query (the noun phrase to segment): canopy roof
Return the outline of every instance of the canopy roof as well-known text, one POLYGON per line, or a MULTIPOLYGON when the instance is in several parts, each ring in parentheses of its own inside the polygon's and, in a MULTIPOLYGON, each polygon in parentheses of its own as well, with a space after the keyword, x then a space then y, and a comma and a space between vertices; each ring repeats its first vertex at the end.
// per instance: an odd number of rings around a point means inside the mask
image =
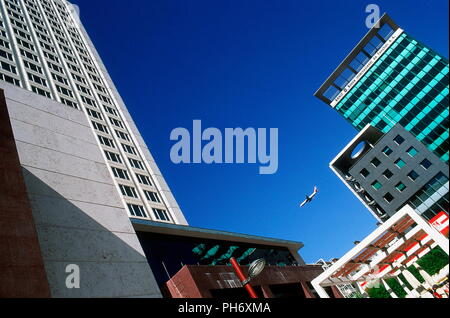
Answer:
POLYGON ((398 275, 402 269, 409 266, 426 254, 438 244, 448 255, 449 247, 448 239, 442 233, 448 233, 448 216, 444 211, 439 214, 428 223, 409 206, 405 206, 387 221, 381 225, 373 232, 330 267, 323 273, 313 280, 313 285, 322 297, 327 297, 326 293, 322 287, 327 286, 357 282, 365 283, 375 279, 392 277, 398 275))

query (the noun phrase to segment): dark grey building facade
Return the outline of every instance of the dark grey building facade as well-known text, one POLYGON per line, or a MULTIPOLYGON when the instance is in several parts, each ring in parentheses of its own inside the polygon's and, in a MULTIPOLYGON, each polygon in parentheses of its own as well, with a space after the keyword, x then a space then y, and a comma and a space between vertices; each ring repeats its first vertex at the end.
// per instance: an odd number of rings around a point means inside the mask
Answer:
POLYGON ((376 128, 368 125, 352 140, 330 164, 331 168, 378 220, 383 221, 389 218, 405 205, 409 204, 420 214, 429 219, 441 211, 448 211, 449 173, 447 164, 441 160, 416 138, 398 123, 388 132, 384 134, 376 128))

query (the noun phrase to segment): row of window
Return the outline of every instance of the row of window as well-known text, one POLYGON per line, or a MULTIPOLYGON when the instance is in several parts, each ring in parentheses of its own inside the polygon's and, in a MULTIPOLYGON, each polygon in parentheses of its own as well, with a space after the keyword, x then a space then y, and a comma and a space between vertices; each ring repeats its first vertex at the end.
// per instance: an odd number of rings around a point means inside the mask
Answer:
POLYGON ((339 75, 333 84, 324 92, 324 96, 330 100, 333 100, 346 86, 367 63, 377 50, 379 50, 382 46, 392 34, 394 31, 388 24, 384 24, 381 28, 378 29, 378 36, 374 35, 368 42, 364 48, 360 52, 339 75))
POLYGON ((10 46, 8 42, 0 38, 0 46, 2 46, 8 49, 10 49, 10 46))
MULTIPOLYGON (((123 195, 136 198, 137 194, 133 188, 121 185, 120 187, 123 195)), ((116 177, 129 180, 128 174, 125 170, 113 168, 113 172, 116 177)), ((99 139, 102 144, 109 147, 115 148, 115 144, 113 140, 103 136, 99 136, 99 139)), ((108 159, 114 162, 123 163, 119 155, 105 150, 108 159)), ((93 79, 102 84, 101 80, 93 74, 98 74, 94 68, 85 64, 89 76, 93 79)), ((128 158, 131 166, 138 169, 145 170, 145 169, 141 161, 132 158, 128 158)), ((101 120, 103 120, 101 113, 88 108, 86 108, 89 115, 94 118, 101 120)), ((160 201, 156 193, 145 191, 147 198, 148 199, 154 202, 160 202, 160 201)), ((130 154, 137 155, 135 148, 126 144, 121 144, 124 151, 130 154)), ((140 183, 144 184, 151 185, 149 177, 144 175, 137 174, 137 177, 140 183)), ((105 133, 109 133, 106 126, 97 122, 93 121, 94 128, 105 133)), ((115 130, 117 137, 127 141, 131 141, 128 134, 119 130, 115 130)), ((111 124, 120 128, 124 129, 124 125, 121 121, 111 117, 108 117, 111 124)), ((103 104, 105 111, 115 116, 118 116, 117 111, 113 108, 103 104)), ((97 107, 96 102, 88 98, 82 96, 84 102, 89 105, 97 107)), ((99 91, 106 94, 106 88, 93 82, 93 86, 99 91)), ((112 105, 112 101, 108 97, 98 94, 99 98, 104 102, 112 105)), ((69 34, 73 37, 77 37, 77 30, 71 29, 69 34)), ((85 83, 83 78, 74 74, 72 74, 78 81, 85 83)), ((80 54, 80 56, 86 63, 93 64, 90 60, 80 54)), ((82 45, 82 43, 76 39, 72 38, 74 42, 82 45)), ((91 97, 90 90, 86 90, 85 93, 91 97)), ((83 91, 82 86, 76 85, 79 90, 83 91)), ((81 53, 87 54, 87 52, 83 50, 81 53)), ((76 49, 80 52, 79 48, 76 49)))
POLYGON ((449 208, 449 204, 448 195, 447 195, 436 201, 425 211, 421 214, 426 220, 430 220, 434 217, 441 212, 445 211, 448 215, 449 208))
POLYGON ((11 73, 16 74, 17 74, 17 72, 16 67, 8 63, 1 61, 0 60, 0 65, 2 69, 11 73))
MULTIPOLYGON (((336 108, 360 130, 369 122, 385 132, 397 121, 407 128, 415 136, 419 136, 431 124, 436 124, 434 130, 439 131, 432 134, 428 132, 419 138, 429 147, 448 131, 448 126, 444 122, 446 116, 441 116, 442 112, 449 106, 441 100, 448 98, 448 62, 404 35, 400 40, 393 45, 393 49, 384 55, 376 66, 372 67, 365 78, 358 83, 352 91, 336 108), (357 119, 362 112, 365 117, 357 119)), ((441 144, 431 149, 440 157, 447 153, 448 145, 448 140, 442 138, 441 144)))
MULTIPOLYGON (((419 175, 416 171, 412 170, 408 173, 408 177, 411 181, 415 181, 418 177, 419 179, 419 175)), ((377 180, 376 180, 370 185, 376 190, 380 190, 382 187, 382 183, 377 180)), ((391 171, 388 169, 387 169, 383 172, 383 176, 387 178, 385 179, 389 179, 393 175, 391 171)), ((401 192, 406 189, 406 186, 402 183, 401 182, 395 186, 401 192)))
MULTIPOLYGON (((100 135, 98 135, 99 140, 101 144, 112 148, 116 148, 114 140, 110 138, 100 135)), ((126 153, 138 156, 137 152, 135 148, 136 147, 130 146, 131 145, 121 143, 123 149, 126 153)), ((93 121, 92 120, 93 128, 97 130, 105 133, 108 134, 108 128, 104 125, 100 123, 93 121)), ((137 164, 139 168, 143 169, 143 167, 141 164, 137 164)), ((120 135, 118 131, 117 130, 116 132, 119 137, 120 135)), ((127 133, 122 135, 128 137, 127 133)), ((96 114, 96 112, 92 112, 92 114, 96 114)))
MULTIPOLYGON (((89 53, 85 50, 85 46, 82 42, 77 29, 71 27, 70 24, 68 26, 68 21, 69 15, 61 6, 61 9, 57 3, 57 9, 60 13, 60 15, 66 25, 68 30, 69 36, 72 40, 75 48, 78 52, 81 59, 85 62, 84 66, 86 69, 88 76, 94 81, 93 85, 97 91, 97 95, 99 99, 103 102, 107 104, 114 105, 110 98, 101 94, 102 93, 107 95, 107 91, 103 85, 102 80, 97 76, 98 72, 95 68, 91 66, 93 63, 90 58, 89 53)), ((105 106, 105 110, 114 115, 117 116, 117 112, 112 108, 104 105, 105 106)), ((110 119, 113 124, 119 127, 123 128, 122 122, 110 119)))
MULTIPOLYGON (((113 162, 121 164, 123 163, 121 158, 119 154, 115 153, 110 151, 104 150, 105 155, 108 160, 113 162)), ((152 184, 149 177, 144 175, 138 174, 136 174, 138 181, 142 184, 152 186, 152 184)), ((137 163, 136 166, 138 166, 137 163)))
MULTIPOLYGON (((144 207, 140 205, 127 203, 129 204, 127 204, 129 211, 131 215, 141 217, 148 217, 147 215, 144 207)), ((171 221, 171 220, 166 210, 162 209, 152 208, 152 210, 156 218, 163 221, 171 221)))
MULTIPOLYGON (((356 87, 362 86, 367 88, 379 79, 384 79, 387 77, 388 82, 382 83, 380 87, 387 88, 390 83, 395 81, 395 83, 401 82, 404 78, 395 79, 401 72, 403 76, 410 81, 414 81, 414 74, 417 74, 425 68, 429 62, 433 61, 435 55, 427 49, 419 46, 408 48, 401 45, 407 40, 403 39, 398 43, 394 44, 393 49, 390 49, 390 53, 384 55, 372 70, 371 69, 365 77, 367 80, 362 83, 358 83, 356 87), (405 73, 404 69, 411 70, 412 73, 405 73), (415 64, 409 64, 412 60, 415 64), (396 75, 393 78, 392 75, 396 75)), ((441 69, 445 66, 445 62, 439 60, 439 56, 435 60, 436 68, 441 69)), ((350 102, 355 103, 358 96, 354 95, 344 99, 345 101, 349 100, 350 102)), ((427 81, 431 83, 432 77, 425 77, 432 75, 424 74, 425 79, 430 79, 427 81)), ((362 91, 358 91, 358 95, 363 93, 362 91)), ((406 80, 404 84, 408 84, 406 80)))
MULTIPOLYGON (((429 160, 425 158, 420 163, 423 169, 428 170, 432 165, 432 164, 429 160)), ((407 164, 400 158, 398 158, 398 159, 394 161, 395 165, 400 169, 404 167, 407 164)), ((369 176, 370 172, 365 168, 364 168, 360 171, 361 177, 362 175, 365 179, 369 176)), ((388 180, 393 175, 391 171, 387 168, 383 173, 383 174, 388 180)), ((381 163, 379 159, 375 157, 371 162, 371 163, 374 167, 378 167, 381 163)))
POLYGON ((44 90, 38 87, 31 85, 31 88, 33 92, 48 98, 51 98, 51 93, 46 90, 44 90))
POLYGON ((9 83, 20 87, 20 80, 10 76, 2 73, 1 71, 0 74, 0 80, 2 80, 9 83))
MULTIPOLYGON (((431 51, 418 44, 412 48, 402 45, 406 41, 412 41, 408 39, 402 38, 399 42, 395 43, 388 53, 384 54, 374 67, 367 73, 363 80, 357 83, 354 88, 355 92, 345 97, 341 103, 336 108, 342 112, 345 112, 356 105, 361 96, 372 95, 371 101, 383 93, 392 100, 400 94, 405 86, 415 78, 413 74, 419 74, 435 56, 431 51), (413 65, 408 65, 412 60, 412 58, 404 58, 407 54, 411 54, 419 60, 413 65), (403 77, 404 71, 407 67, 411 68, 409 73, 405 73, 403 82, 403 78, 396 79, 401 73, 403 77), (395 94, 393 95, 385 91, 386 88, 393 90, 395 94), (379 82, 379 86, 375 88, 372 87, 374 82, 379 82), (427 52, 419 59, 418 55, 423 52, 427 52), (368 94, 374 89, 373 94, 368 94)), ((416 84, 426 85, 432 81, 433 77, 429 74, 423 74, 424 81, 416 84)), ((435 66, 438 71, 443 69, 446 65, 445 61, 439 60, 435 66)), ((437 93, 441 92, 444 87, 436 87, 437 93)), ((380 103, 384 105, 390 101, 383 99, 380 103)), ((437 75, 432 72, 433 76, 437 75)), ((402 101, 401 105, 405 105, 402 101)))
POLYGON ((12 54, 2 49, 0 49, 0 57, 2 57, 8 60, 13 62, 14 61, 13 56, 12 54))
MULTIPOLYGON (((382 189, 383 185, 383 181, 378 180, 374 180, 371 184, 372 188, 378 191, 382 189)), ((415 170, 411 170, 407 175, 410 180, 414 182, 419 178, 419 174, 415 170)), ((393 138, 393 140, 398 147, 403 144, 406 140, 400 135, 398 135, 393 138)), ((400 193, 406 190, 407 186, 401 181, 395 185, 395 189, 400 193)), ((426 170, 430 168, 432 164, 429 160, 425 158, 420 163, 421 167, 426 170)), ((419 153, 415 148, 411 146, 405 151, 409 156, 414 157, 419 153)), ((393 172, 386 168, 382 174, 387 181, 395 174, 393 172)), ((397 158, 394 162, 396 166, 401 169, 407 165, 401 158, 397 158)), ((385 146, 382 151, 382 152, 387 158, 394 152, 389 146, 385 146)), ((386 202, 391 203, 395 197, 391 193, 387 192, 383 197, 386 202)), ((370 162, 372 166, 377 167, 381 165, 381 161, 376 156, 370 162)), ((364 168, 360 171, 361 177, 367 178, 370 174, 369 169, 364 168)))
MULTIPOLYGON (((16 35, 16 37, 22 35, 26 39, 28 35, 23 31, 27 31, 26 26, 21 23, 24 19, 18 2, 13 0, 5 0, 7 14, 10 16, 11 23, 14 27, 13 26, 13 31, 16 35)), ((0 80, 4 81, 17 86, 21 87, 21 81, 10 74, 18 74, 15 66, 13 66, 7 63, 1 62, 0 64, 0 80), (9 72, 10 73, 5 73, 1 71, 2 70, 9 72)), ((1 28, 5 27, 4 23, 0 20, 0 46, 5 48, 9 50, 11 49, 6 31, 1 28)), ((9 61, 14 62, 14 59, 12 53, 0 49, 0 56, 8 60, 9 61)), ((23 42, 18 41, 19 45, 23 42)), ((1 19, 1 13, 0 16, 1 19)))
MULTIPOLYGON (((139 198, 137 193, 134 187, 121 184, 119 184, 119 187, 121 191, 122 195, 126 196, 127 197, 134 198, 138 199, 139 198)), ((161 201, 157 193, 152 191, 144 190, 143 191, 147 199, 148 200, 155 203, 161 203, 161 201)), ((125 177, 128 179, 127 171, 115 168, 112 169, 115 169, 118 177, 125 177)))
MULTIPOLYGON (((63 37, 65 37, 64 33, 59 30, 58 25, 59 25, 56 16, 48 12, 48 8, 47 7, 46 12, 53 30, 56 34, 55 33, 55 38, 58 43, 59 47, 63 52, 61 53, 67 62, 67 64, 72 71, 76 71, 80 73, 82 72, 76 65, 78 64, 76 60, 73 56, 73 51, 69 47, 69 42, 63 37)), ((75 83, 76 88, 80 94, 82 101, 87 104, 96 107, 95 102, 82 94, 90 96, 92 95, 88 88, 80 84, 75 83)), ((69 96, 73 98, 71 91, 67 88, 62 90, 57 87, 58 91, 64 95, 69 96)), ((72 77, 85 85, 86 82, 81 76, 71 73, 72 77)), ((59 77, 59 82, 65 84, 69 88, 69 83, 67 79, 59 77)), ((59 68, 60 73, 64 74, 63 68, 59 68)), ((51 50, 55 53, 55 50, 51 50)))
MULTIPOLYGON (((392 139, 399 147, 406 140, 400 135, 398 135, 392 139)), ((432 164, 429 160, 425 158, 425 159, 421 161, 420 165, 426 170, 430 168, 432 164)), ((394 162, 399 169, 403 168, 407 164, 401 158, 397 158, 394 162)), ((406 153, 410 156, 415 157, 419 152, 412 146, 407 149, 406 153)), ((394 152, 389 146, 385 146, 382 150, 383 154, 388 157, 394 152)), ((375 167, 377 167, 382 163, 376 156, 371 160, 371 164, 375 167)), ((365 167, 359 172, 364 178, 368 177, 370 173, 365 167)), ((383 174, 388 180, 392 175, 392 171, 386 170, 383 174)), ((418 176, 415 172, 411 174, 411 178, 413 181, 417 179, 416 175, 418 176)))
POLYGON ((435 176, 417 192, 414 195, 409 201, 408 204, 412 206, 413 208, 417 208, 423 204, 428 201, 427 206, 433 208, 434 205, 439 202, 439 210, 434 210, 435 214, 441 211, 448 211, 449 206, 448 205, 449 201, 448 200, 448 193, 441 198, 438 202, 429 202, 429 199, 441 188, 448 183, 448 178, 441 172, 440 172, 435 176))
MULTIPOLYGON (((39 63, 39 57, 30 51, 36 52, 35 46, 29 42, 33 42, 27 26, 21 23, 25 21, 18 3, 14 1, 15 5, 10 2, 6 2, 7 6, 13 10, 7 10, 11 23, 16 27, 12 27, 14 34, 15 32, 17 43, 22 47, 18 47, 23 58, 24 66, 29 70, 43 75, 42 67, 33 63, 34 62, 39 63)), ((34 73, 27 72, 28 79, 35 84, 38 84, 47 87, 47 81, 34 73)), ((51 97, 50 92, 42 88, 31 85, 31 90, 36 93, 46 97, 51 97)), ((65 99, 61 101, 70 107, 77 107, 75 102, 65 99)), ((44 40, 49 38, 37 31, 37 35, 44 40)), ((40 20, 32 16, 32 14, 36 14, 36 11, 32 10, 30 15, 34 21, 40 20)), ((44 46, 44 48, 51 50, 48 46, 41 42, 44 46)), ((42 30, 46 33, 45 29, 37 26, 39 30, 42 30)), ((26 6, 30 5, 30 1, 26 1, 26 6)), ((15 84, 20 84, 15 81, 15 84)))
MULTIPOLYGON (((51 44, 51 41, 49 37, 43 34, 44 33, 49 34, 46 30, 39 27, 38 30, 41 29, 43 33, 36 31, 39 38, 48 43, 40 42, 46 56, 51 60, 55 62, 59 62, 59 58, 52 54, 56 52, 51 44)), ((26 4, 29 11, 30 9, 30 16, 34 17, 33 21, 38 21, 41 25, 45 26, 40 17, 37 6, 27 0, 26 4)), ((57 89, 59 93, 68 97, 73 98, 72 92, 67 88, 58 86, 57 89)), ((46 81, 38 76, 28 75, 34 83, 46 86, 46 81)), ((68 80, 55 74, 52 74, 53 79, 62 84, 68 85, 68 80)), ((52 16, 52 13, 49 2, 47 5, 43 4, 45 10, 50 19, 56 20, 55 16, 52 16)), ((61 31, 54 29, 56 33, 61 35, 56 35, 57 40, 65 44, 69 43, 65 40, 61 36, 65 35, 61 31)), ((49 67, 63 74, 65 73, 61 67, 48 61, 49 67)), ((37 65, 25 63, 27 67, 42 74, 42 69, 37 65)), ((37 56, 27 51, 22 50, 23 54, 37 62, 39 61, 37 56)), ((96 107, 95 101, 84 97, 82 101, 89 105, 96 107)), ((89 90, 85 87, 80 85, 77 85, 78 90, 87 94, 87 95, 91 95, 89 90)), ((31 41, 31 37, 22 31, 16 29, 17 34, 31 41)), ((29 49, 35 50, 33 45, 19 40, 19 43, 23 46, 29 49)), ((112 104, 111 100, 107 96, 100 95, 100 97, 104 102, 112 104)), ((119 121, 111 119, 112 123, 117 126, 123 128, 123 124, 119 121)), ((84 83, 86 83, 84 79, 76 74, 72 74, 76 79, 84 83)), ((65 104, 70 104, 70 106, 76 106, 75 101, 64 100, 65 104)), ((96 84, 96 86, 101 92, 105 93, 107 91, 101 86, 96 84)), ((67 59, 71 60, 76 64, 76 60, 70 56, 64 55, 67 59)), ((42 89, 38 89, 41 95, 48 96, 49 94, 44 92, 42 89)), ((90 71, 97 74, 96 70, 89 66, 90 71)), ((73 65, 71 66, 81 73, 80 69, 73 65)), ((111 111, 112 107, 108 110, 116 115, 115 110, 111 111)), ((17 14, 11 11, 11 15, 18 16, 17 14)), ((73 36, 75 32, 71 31, 71 35, 73 36)), ((26 25, 22 27, 26 30, 26 25)), ((21 8, 17 8, 18 12, 21 8)), ((80 41, 80 45, 84 47, 80 41)), ((88 64, 92 64, 90 60, 88 64)), ((70 68, 71 63, 68 63, 70 68)))

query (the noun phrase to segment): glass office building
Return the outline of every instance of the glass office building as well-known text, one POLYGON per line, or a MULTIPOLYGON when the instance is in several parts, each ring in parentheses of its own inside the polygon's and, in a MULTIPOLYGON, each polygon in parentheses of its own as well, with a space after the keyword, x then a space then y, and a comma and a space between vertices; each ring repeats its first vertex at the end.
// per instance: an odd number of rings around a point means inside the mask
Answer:
POLYGON ((449 64, 447 59, 417 41, 403 31, 386 13, 374 28, 364 37, 314 95, 334 108, 350 123, 360 132, 368 123, 386 133, 398 122, 423 143, 442 160, 447 163, 449 158, 448 143, 449 130, 448 125, 449 64))

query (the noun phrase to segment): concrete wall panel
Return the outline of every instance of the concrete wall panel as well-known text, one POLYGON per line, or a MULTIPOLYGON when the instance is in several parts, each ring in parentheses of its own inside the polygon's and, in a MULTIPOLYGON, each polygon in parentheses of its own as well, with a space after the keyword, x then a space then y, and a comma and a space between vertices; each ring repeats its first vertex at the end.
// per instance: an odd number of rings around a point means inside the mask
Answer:
POLYGON ((94 134, 89 127, 87 118, 84 113, 22 89, 0 82, 0 87, 4 87, 7 107, 13 115, 12 126, 28 197, 32 212, 47 277, 52 297, 161 297, 161 294, 113 181, 102 158, 101 150, 97 145, 94 134), (70 273, 66 273, 67 264, 77 264, 80 269, 80 288, 67 288, 66 279, 70 273))
POLYGON ((0 298, 13 297, 50 297, 50 289, 46 274, 31 206, 27 196, 25 182, 22 175, 18 153, 16 147, 3 90, 0 89, 0 207, 0 298))

